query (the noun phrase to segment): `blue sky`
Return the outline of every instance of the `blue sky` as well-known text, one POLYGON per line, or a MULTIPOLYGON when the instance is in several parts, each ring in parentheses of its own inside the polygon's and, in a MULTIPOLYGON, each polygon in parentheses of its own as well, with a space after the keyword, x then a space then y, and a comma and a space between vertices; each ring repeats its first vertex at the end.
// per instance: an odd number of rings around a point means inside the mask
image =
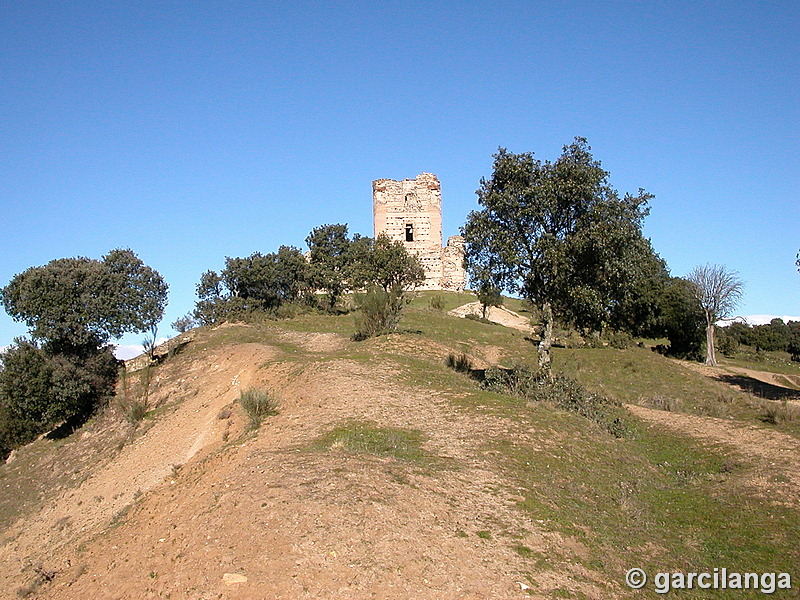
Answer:
MULTIPOLYGON (((586 137, 620 193, 644 188, 655 195, 644 231, 675 275, 683 276, 699 263, 719 263, 739 272, 747 287, 740 314, 800 315, 800 277, 793 262, 800 245, 800 3, 792 2, 298 2, 110 2, 0 1, 0 286, 26 268, 66 256, 99 257, 114 247, 129 247, 170 282, 170 303, 162 329, 194 306, 194 286, 204 270, 222 268, 225 257, 272 251, 283 243, 302 247, 309 230, 323 223, 348 222, 351 230, 371 236, 371 180, 435 172, 442 182, 445 236, 456 234, 471 209, 480 178, 491 176, 492 155, 499 146, 553 160, 576 135, 586 137)), ((0 314, 0 347, 26 329, 0 314)), ((122 342, 139 344, 139 334, 122 342)))

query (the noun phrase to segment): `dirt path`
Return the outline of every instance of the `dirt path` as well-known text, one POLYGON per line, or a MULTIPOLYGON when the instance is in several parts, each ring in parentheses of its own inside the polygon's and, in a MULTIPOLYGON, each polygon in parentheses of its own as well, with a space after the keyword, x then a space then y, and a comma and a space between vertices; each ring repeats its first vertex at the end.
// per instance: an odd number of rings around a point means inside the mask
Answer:
MULTIPOLYGON (((534 333, 535 329, 530 323, 529 319, 515 312, 503 307, 487 307, 486 319, 504 326, 514 328, 527 333, 534 333)), ((465 304, 449 311, 448 314, 459 317, 466 317, 466 315, 482 316, 482 306, 480 302, 474 302, 465 304)))
MULTIPOLYGON (((59 574, 37 598, 150 598, 223 599, 348 598, 483 599, 526 598, 533 578, 542 596, 564 585, 593 597, 611 597, 601 577, 569 559, 569 540, 545 530, 518 509, 519 491, 499 473, 494 455, 483 448, 489 440, 510 436, 524 442, 531 434, 524 425, 495 416, 456 409, 444 393, 432 393, 405 381, 403 367, 385 361, 375 364, 352 360, 263 363, 270 350, 248 349, 219 362, 219 385, 206 389, 168 418, 158 439, 187 430, 181 414, 194 414, 197 430, 207 430, 210 414, 230 401, 232 389, 221 384, 233 376, 276 391, 282 399, 281 411, 255 435, 187 463, 179 473, 142 496, 124 519, 79 549, 50 557, 48 567, 59 574), (316 446, 314 441, 337 425, 354 420, 424 433, 423 448, 431 460, 419 462, 316 446), (548 557, 549 568, 538 572, 513 549, 521 544, 548 557)), ((303 339, 312 352, 342 346, 329 336, 303 339)), ((187 457, 195 442, 183 438, 170 456, 187 457)), ((135 472, 138 463, 130 460, 127 466, 135 472)))
POLYGON ((759 426, 743 424, 722 419, 657 410, 635 405, 625 405, 629 411, 648 422, 680 432, 712 445, 721 444, 736 452, 741 459, 753 466, 746 482, 756 494, 772 500, 780 498, 790 504, 800 506, 800 441, 791 436, 759 426))
POLYGON ((732 366, 711 366, 695 362, 673 359, 677 363, 686 368, 741 391, 751 393, 764 399, 775 400, 800 401, 800 376, 788 374, 780 374, 732 366))

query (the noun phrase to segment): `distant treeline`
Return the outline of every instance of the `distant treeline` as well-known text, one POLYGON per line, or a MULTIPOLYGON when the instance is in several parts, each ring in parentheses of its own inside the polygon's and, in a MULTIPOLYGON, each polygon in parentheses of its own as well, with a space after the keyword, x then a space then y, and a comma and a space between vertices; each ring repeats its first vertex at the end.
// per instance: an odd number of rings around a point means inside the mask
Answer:
POLYGON ((781 318, 773 318, 769 324, 752 326, 741 322, 735 322, 724 328, 720 341, 720 350, 726 354, 735 352, 740 344, 754 348, 758 351, 786 351, 792 355, 792 360, 800 361, 800 321, 790 321, 786 324, 781 318))

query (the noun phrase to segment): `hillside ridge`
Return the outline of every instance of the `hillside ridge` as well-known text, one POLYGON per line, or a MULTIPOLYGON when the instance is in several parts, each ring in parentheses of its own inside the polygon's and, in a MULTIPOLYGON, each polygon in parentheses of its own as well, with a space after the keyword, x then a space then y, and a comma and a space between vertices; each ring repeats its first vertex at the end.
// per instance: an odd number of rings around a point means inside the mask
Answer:
MULTIPOLYGON (((191 340, 153 366, 148 391, 149 415, 133 427, 111 410, 64 442, 40 440, 0 470, 4 479, 28 465, 47 464, 47 473, 87 462, 79 476, 31 498, 0 534, 0 597, 55 599, 88 598, 371 598, 458 599, 584 597, 629 598, 623 575, 642 555, 659 566, 705 560, 701 544, 685 545, 674 510, 675 502, 692 503, 690 514, 716 514, 737 525, 726 532, 716 523, 692 523, 693 536, 731 548, 771 523, 770 543, 779 543, 789 564, 797 557, 791 541, 798 523, 800 468, 798 438, 760 426, 628 404, 630 434, 618 439, 577 415, 483 390, 474 378, 445 367, 448 354, 467 353, 477 374, 493 364, 512 364, 534 349, 524 332, 462 319, 429 309, 413 309, 402 332, 357 343, 348 338, 349 318, 313 317, 301 321, 198 329, 191 340), (249 387, 266 390, 279 400, 279 413, 252 431, 236 398, 249 387), (764 514, 743 511, 757 502, 764 514)), ((668 367, 674 363, 643 349, 621 350, 585 350, 617 360, 668 367)), ((136 394, 145 369, 129 376, 117 395, 136 394)), ((700 375, 686 369, 681 376, 699 382, 700 375)))

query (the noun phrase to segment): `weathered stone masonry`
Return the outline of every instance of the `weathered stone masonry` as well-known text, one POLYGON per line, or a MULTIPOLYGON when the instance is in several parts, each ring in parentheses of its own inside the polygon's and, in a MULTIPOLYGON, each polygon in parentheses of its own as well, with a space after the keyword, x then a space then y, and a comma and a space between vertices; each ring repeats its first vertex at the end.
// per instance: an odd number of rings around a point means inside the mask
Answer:
POLYGON ((381 179, 373 181, 373 202, 374 236, 384 233, 394 240, 401 241, 408 251, 417 255, 425 271, 426 278, 422 289, 432 289, 463 290, 466 284, 466 273, 464 267, 464 240, 462 236, 450 236, 446 246, 442 248, 441 185, 435 174, 423 173, 412 179, 397 180, 381 179))

